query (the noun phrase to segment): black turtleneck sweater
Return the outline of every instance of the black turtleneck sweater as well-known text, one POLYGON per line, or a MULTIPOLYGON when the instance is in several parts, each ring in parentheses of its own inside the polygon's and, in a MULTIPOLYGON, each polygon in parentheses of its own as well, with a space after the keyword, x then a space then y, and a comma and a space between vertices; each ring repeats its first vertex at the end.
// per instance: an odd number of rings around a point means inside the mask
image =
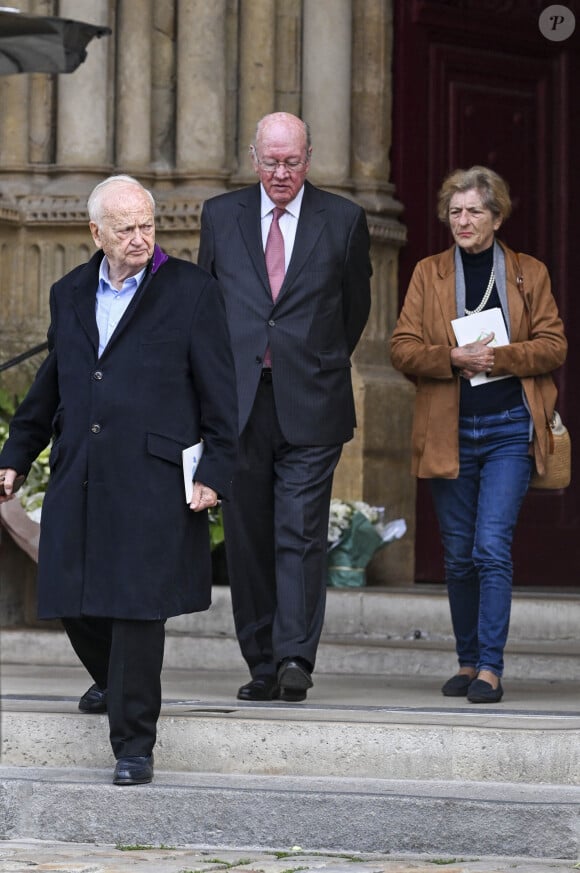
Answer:
MULTIPOLYGON (((516 377, 511 377, 496 381, 492 381, 487 385, 480 385, 473 387, 467 379, 460 379, 460 415, 480 415, 499 412, 522 404, 522 396, 520 380, 516 377)), ((493 265, 493 245, 486 250, 476 254, 469 254, 460 249, 465 279, 466 295, 466 309, 475 310, 480 303, 487 287, 493 265)), ((494 284, 492 292, 484 310, 496 307, 502 309, 496 285, 494 284)))

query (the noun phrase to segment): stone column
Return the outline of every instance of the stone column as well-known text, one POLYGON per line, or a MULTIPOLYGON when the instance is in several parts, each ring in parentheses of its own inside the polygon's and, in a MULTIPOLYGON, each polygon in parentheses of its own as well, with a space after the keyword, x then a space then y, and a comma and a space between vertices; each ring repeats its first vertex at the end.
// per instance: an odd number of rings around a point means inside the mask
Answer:
POLYGON ((118 58, 115 127, 116 144, 115 161, 120 170, 138 175, 140 171, 148 171, 151 158, 151 134, 150 117, 151 113, 152 23, 152 0, 118 0, 117 16, 118 42, 119 47, 118 58))
POLYGON ((353 0, 352 119, 352 177, 357 201, 366 208, 371 236, 371 254, 373 267, 371 312, 367 326, 354 356, 354 382, 357 405, 358 428, 356 438, 347 445, 335 481, 335 493, 339 488, 350 497, 385 507, 387 520, 403 516, 407 525, 407 533, 404 538, 380 551, 372 563, 368 575, 370 581, 384 585, 412 584, 414 576, 415 480, 410 474, 410 437, 414 395, 414 386, 391 367, 388 350, 389 339, 398 314, 398 285, 397 268, 398 252, 405 239, 405 228, 397 221, 401 208, 393 196, 393 186, 389 182, 389 152, 391 141, 391 92, 390 67, 392 48, 392 5, 384 0, 353 0))
POLYGON ((235 179, 237 183, 255 181, 252 167, 248 155, 248 148, 254 139, 256 124, 259 119, 275 109, 275 44, 276 6, 275 0, 240 0, 240 51, 239 74, 238 155, 238 172, 235 179))
MULTIPOLYGON (((0 166, 3 170, 24 169, 28 161, 28 107, 30 76, 22 75, 0 76, 0 166)), ((30 12, 27 0, 17 0, 6 4, 24 13, 30 12)))
POLYGON ((353 175, 359 185, 367 179, 374 186, 379 182, 387 182, 390 173, 389 150, 390 145, 392 100, 390 67, 391 57, 392 14, 388 4, 382 0, 354 0, 354 34, 352 91, 353 97, 353 175))
POLYGON ((276 83, 275 104, 277 110, 291 113, 297 116, 301 116, 301 82, 302 60, 302 0, 285 0, 276 9, 276 34, 275 75, 276 83))
POLYGON ((350 98, 352 23, 351 0, 304 0, 303 25, 303 101, 302 116, 310 125, 313 142, 313 159, 312 172, 313 180, 324 186, 343 185, 347 182, 350 172, 350 98))
MULTIPOLYGON (((30 75, 29 92, 29 114, 29 162, 34 163, 49 164, 53 159, 53 133, 51 121, 52 107, 54 96, 54 77, 43 74, 30 75)), ((36 15, 52 15, 54 6, 51 0, 32 0, 30 11, 36 15)))
POLYGON ((176 64, 175 36, 176 32, 176 13, 173 0, 155 0, 153 7, 153 25, 155 36, 152 45, 151 92, 151 116, 150 120, 151 138, 151 159, 153 168, 167 170, 174 167, 175 159, 175 98, 174 87, 176 64))
POLYGON ((54 91, 52 78, 46 75, 38 74, 30 77, 29 90, 28 116, 29 130, 29 161, 33 163, 50 164, 53 157, 53 146, 51 118, 51 113, 54 91))
POLYGON ((176 169, 183 173, 194 173, 198 176, 207 174, 210 179, 224 174, 226 158, 226 62, 225 55, 226 33, 226 0, 178 0, 177 69, 176 169))
POLYGON ((28 161, 28 111, 29 77, 25 75, 10 75, 0 77, 0 164, 3 170, 20 169, 26 169, 28 161))
MULTIPOLYGON (((90 41, 87 50, 87 58, 74 73, 60 75, 58 83, 57 134, 57 164, 67 168, 97 168, 103 172, 112 158, 108 114, 110 87, 108 58, 111 47, 110 36, 90 41)), ((108 25, 108 0, 60 0, 59 13, 61 17, 83 20, 93 24, 108 25)))

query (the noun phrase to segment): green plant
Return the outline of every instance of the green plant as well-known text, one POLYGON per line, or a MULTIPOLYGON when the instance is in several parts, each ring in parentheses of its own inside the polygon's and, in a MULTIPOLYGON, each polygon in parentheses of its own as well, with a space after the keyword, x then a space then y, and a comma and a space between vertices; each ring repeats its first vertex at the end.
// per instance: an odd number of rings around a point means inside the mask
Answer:
POLYGON ((0 423, 2 422, 7 423, 12 416, 19 402, 19 398, 0 386, 0 423))
MULTIPOLYGON (((21 504, 27 513, 35 520, 39 520, 40 512, 49 478, 49 466, 50 444, 40 454, 33 464, 25 482, 19 494, 21 504)), ((9 421, 18 403, 18 398, 9 396, 5 390, 0 388, 0 448, 8 437, 9 427, 9 421)))
POLYGON ((221 506, 211 508, 208 512, 210 537, 210 546, 212 551, 224 542, 224 533, 223 516, 221 506))

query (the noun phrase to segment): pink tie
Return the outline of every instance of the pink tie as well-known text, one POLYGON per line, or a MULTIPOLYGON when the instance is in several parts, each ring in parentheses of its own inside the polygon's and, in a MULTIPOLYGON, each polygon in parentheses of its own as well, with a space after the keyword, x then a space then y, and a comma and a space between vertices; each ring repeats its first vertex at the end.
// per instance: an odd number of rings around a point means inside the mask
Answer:
POLYGON ((273 211, 273 218, 270 227, 266 243, 265 252, 265 259, 273 301, 275 302, 283 282, 285 274, 285 262, 284 239, 279 226, 279 218, 286 211, 276 206, 273 211))
MULTIPOLYGON (((275 302, 283 282, 285 274, 285 262, 284 239, 279 224, 279 218, 286 210, 275 206, 273 212, 273 217, 266 242, 265 253, 265 258, 273 302, 275 302)), ((270 349, 268 346, 264 355, 263 366, 271 369, 272 363, 270 349)))

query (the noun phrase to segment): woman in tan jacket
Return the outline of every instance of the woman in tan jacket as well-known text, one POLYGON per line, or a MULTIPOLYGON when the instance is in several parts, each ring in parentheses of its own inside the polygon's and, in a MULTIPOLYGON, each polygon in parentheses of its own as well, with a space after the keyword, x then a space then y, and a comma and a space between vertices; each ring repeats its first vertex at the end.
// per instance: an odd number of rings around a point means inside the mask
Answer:
POLYGON ((429 478, 443 544, 447 585, 460 670, 441 687, 445 696, 466 696, 472 703, 495 703, 502 699, 503 653, 507 639, 511 604, 512 570, 511 547, 518 514, 527 489, 533 464, 543 474, 547 447, 546 416, 551 417, 557 397, 550 372, 564 363, 567 345, 545 265, 529 255, 519 255, 495 240, 495 233, 512 210, 508 187, 502 178, 488 168, 476 166, 466 170, 454 170, 445 180, 438 195, 438 216, 450 229, 456 244, 450 249, 421 261, 416 265, 390 345, 393 366, 416 379, 417 387, 412 438, 412 472, 420 478, 429 478), (475 332, 464 345, 458 345, 451 320, 484 312, 491 326, 495 314, 504 325, 509 342, 500 346, 492 330, 475 332))

